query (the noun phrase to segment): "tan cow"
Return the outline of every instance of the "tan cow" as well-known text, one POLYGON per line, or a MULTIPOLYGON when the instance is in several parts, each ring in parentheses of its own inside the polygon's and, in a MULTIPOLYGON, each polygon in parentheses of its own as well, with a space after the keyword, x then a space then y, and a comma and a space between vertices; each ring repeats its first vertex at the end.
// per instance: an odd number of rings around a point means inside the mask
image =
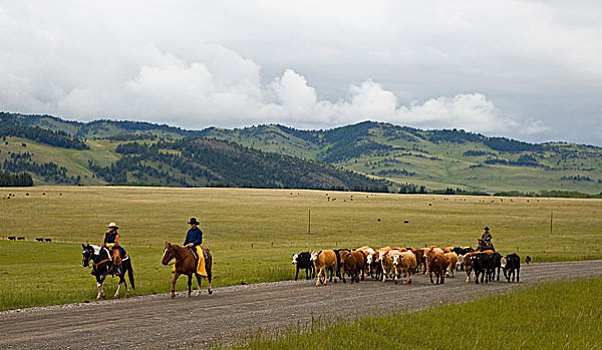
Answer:
POLYGON ((397 284, 399 276, 403 273, 403 278, 405 279, 407 275, 407 280, 403 280, 402 284, 411 283, 412 275, 415 271, 417 266, 416 255, 410 251, 401 252, 393 257, 393 264, 395 267, 395 284, 397 284))
POLYGON ((444 254, 447 259, 448 259, 448 264, 449 262, 446 272, 446 276, 450 277, 450 271, 451 273, 451 277, 453 278, 455 277, 456 265, 458 261, 458 255, 453 252, 449 252, 451 253, 446 253, 444 254))
POLYGON ((436 276, 437 284, 441 283, 442 284, 444 283, 445 275, 445 271, 449 263, 445 255, 439 253, 431 249, 427 256, 427 268, 429 276, 431 283, 434 283, 432 276, 433 272, 436 276))
POLYGON ((320 251, 311 251, 311 257, 310 259, 313 263, 316 271, 318 271, 316 286, 318 286, 322 283, 321 278, 324 274, 324 279, 323 284, 326 285, 328 280, 328 276, 327 276, 329 268, 332 268, 331 273, 334 282, 336 283, 336 276, 335 271, 337 271, 337 260, 335 252, 332 250, 324 250, 320 251))
POLYGON ((386 251, 379 251, 379 258, 382 270, 383 275, 382 280, 383 283, 386 282, 387 277, 394 277, 395 272, 395 268, 393 264, 393 260, 395 256, 401 254, 401 252, 394 250, 390 250, 386 251))

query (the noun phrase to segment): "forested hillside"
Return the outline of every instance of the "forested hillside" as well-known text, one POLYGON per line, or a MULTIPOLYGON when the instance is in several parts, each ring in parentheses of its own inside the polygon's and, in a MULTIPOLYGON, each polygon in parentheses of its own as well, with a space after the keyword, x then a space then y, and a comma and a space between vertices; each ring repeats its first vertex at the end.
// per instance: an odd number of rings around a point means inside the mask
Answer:
MULTIPOLYGON (((87 123, 67 121, 51 116, 26 116, 17 114, 1 113, 0 118, 0 131, 5 135, 34 141, 62 149, 69 148, 80 151, 77 157, 74 152, 60 151, 65 156, 56 158, 57 169, 52 170, 48 158, 40 158, 42 150, 31 159, 48 171, 43 177, 43 182, 54 183, 53 177, 61 176, 61 165, 70 170, 70 162, 64 162, 65 158, 77 162, 76 171, 68 170, 65 174, 68 183, 142 182, 137 175, 149 170, 148 181, 166 185, 197 185, 205 183, 240 185, 251 183, 255 186, 307 186, 309 184, 297 182, 284 185, 253 173, 254 180, 240 172, 231 172, 223 167, 214 174, 201 167, 198 174, 192 174, 190 169, 182 171, 163 164, 163 169, 156 169, 164 175, 152 174, 147 162, 157 162, 155 155, 148 159, 139 159, 143 154, 150 156, 147 150, 140 154, 115 152, 118 145, 128 142, 136 142, 160 145, 160 154, 177 154, 188 162, 208 162, 212 159, 196 157, 201 153, 193 150, 199 147, 209 147, 208 141, 200 142, 198 137, 227 141, 228 156, 222 153, 220 157, 241 163, 234 155, 239 151, 234 144, 243 146, 244 156, 252 158, 262 153, 268 165, 277 162, 272 157, 283 156, 278 162, 298 163, 300 158, 311 161, 307 164, 332 164, 336 170, 344 169, 392 181, 396 190, 418 191, 422 188, 433 190, 456 190, 484 192, 558 190, 597 193, 602 192, 602 147, 556 142, 534 144, 501 137, 492 137, 460 130, 425 130, 369 121, 327 130, 300 130, 280 125, 265 125, 236 129, 209 128, 197 131, 142 122, 100 120, 87 123), (123 172, 100 170, 120 160, 122 165, 133 160, 138 168, 125 176, 123 172), (97 173, 105 174, 97 178, 97 173)), ((16 160, 0 153, 0 161, 8 160, 11 171, 28 170, 22 160, 16 160)), ((323 174, 320 178, 326 187, 337 186, 338 182, 323 174)), ((268 167, 273 173, 283 174, 268 167)), ((350 182, 347 189, 356 186, 350 182)))

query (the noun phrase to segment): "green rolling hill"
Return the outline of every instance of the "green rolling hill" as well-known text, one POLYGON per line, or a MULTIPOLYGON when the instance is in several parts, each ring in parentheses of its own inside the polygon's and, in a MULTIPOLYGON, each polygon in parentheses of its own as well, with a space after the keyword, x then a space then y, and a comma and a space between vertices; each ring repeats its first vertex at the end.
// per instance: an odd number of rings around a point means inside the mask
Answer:
MULTIPOLYGON (((137 154, 123 154, 116 151, 119 145, 134 142, 156 147, 161 154, 215 153, 219 150, 222 158, 232 160, 227 155, 238 152, 245 153, 236 160, 284 156, 276 162, 283 167, 303 161, 319 166, 331 165, 328 169, 340 171, 344 174, 365 174, 371 178, 387 180, 392 190, 398 191, 406 183, 433 189, 458 188, 471 191, 494 192, 515 190, 524 192, 544 190, 576 191, 595 194, 602 192, 602 147, 555 142, 536 144, 466 132, 462 130, 424 130, 370 121, 327 130, 300 130, 279 125, 265 125, 236 129, 209 128, 202 130, 188 130, 154 123, 101 120, 86 123, 67 121, 52 116, 25 115, 0 113, 0 135, 9 139, 0 146, 0 163, 9 160, 9 153, 25 152, 21 144, 25 142, 34 162, 52 162, 66 169, 64 173, 68 179, 80 177, 80 184, 101 184, 116 181, 101 176, 103 167, 115 166, 119 160, 130 157, 159 170, 160 161, 139 158, 151 155, 147 151, 137 154), (40 129, 54 134, 40 135, 34 142, 30 134, 41 134, 40 129), (208 139, 226 141, 212 144, 208 139), (38 130, 27 135, 23 130, 38 130)), ((236 181, 234 172, 226 177, 197 175, 163 164, 161 172, 166 180, 144 175, 144 167, 126 174, 125 182, 200 186, 210 183, 227 184, 241 186, 249 182, 256 186, 269 187, 316 186, 312 185, 286 184, 277 181, 256 183, 246 178, 236 181)), ((324 188, 334 187, 352 188, 358 185, 351 181, 345 187, 339 182, 324 179, 324 188)), ((32 174, 37 183, 60 183, 57 179, 32 174)), ((193 157, 186 160, 193 163, 209 161, 193 157)), ((279 167, 274 165, 264 169, 273 172, 279 167)), ((325 172, 326 167, 313 172, 325 172)), ((227 173, 225 167, 219 172, 227 173)))

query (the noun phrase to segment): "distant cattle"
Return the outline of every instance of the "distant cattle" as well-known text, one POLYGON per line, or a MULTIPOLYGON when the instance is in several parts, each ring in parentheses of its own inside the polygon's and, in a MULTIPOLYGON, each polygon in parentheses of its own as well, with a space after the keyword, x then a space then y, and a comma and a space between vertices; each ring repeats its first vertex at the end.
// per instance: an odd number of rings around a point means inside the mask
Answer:
POLYGON ((528 264, 530 264, 530 263, 532 260, 533 259, 529 256, 526 256, 526 258, 525 262, 528 264))
POLYGON ((506 256, 501 259, 501 266, 503 270, 504 275, 508 282, 515 281, 516 277, 516 282, 520 282, 520 257, 516 254, 511 254, 506 256))
POLYGON ((52 242, 52 239, 50 238, 45 238, 45 242, 52 242))
POLYGON ((17 240, 20 241, 25 241, 25 237, 17 237, 17 240))
POLYGON ((309 252, 302 252, 298 254, 293 254, 292 264, 296 265, 296 271, 295 280, 298 280, 299 269, 305 269, 306 279, 310 279, 315 277, 315 269, 313 264, 311 261, 311 256, 309 252))
MULTIPOLYGON (((335 252, 332 250, 324 250, 320 251, 311 251, 311 260, 313 263, 316 271, 318 271, 317 278, 316 286, 319 286, 322 282, 325 286, 328 280, 327 276, 329 268, 333 269, 330 271, 336 271, 337 267, 337 261, 335 252), (324 276, 324 281, 321 280, 322 276, 324 276)), ((336 282, 336 276, 333 277, 335 284, 336 282)))
POLYGON ((39 242, 43 242, 43 238, 36 238, 35 240, 39 242))
POLYGON ((9 236, 8 239, 9 240, 15 241, 16 239, 16 237, 14 236, 9 236))

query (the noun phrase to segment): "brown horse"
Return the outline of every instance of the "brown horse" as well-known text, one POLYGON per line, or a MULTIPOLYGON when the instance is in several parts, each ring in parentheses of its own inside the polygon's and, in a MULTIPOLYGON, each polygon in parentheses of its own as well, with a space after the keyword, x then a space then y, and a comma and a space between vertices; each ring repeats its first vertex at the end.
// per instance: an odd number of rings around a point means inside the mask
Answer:
MULTIPOLYGON (((201 295, 201 276, 196 274, 196 261, 193 254, 188 248, 166 242, 161 264, 166 265, 173 259, 177 259, 175 262, 176 266, 172 283, 171 298, 175 297, 175 287, 177 279, 181 275, 188 275, 188 297, 191 296, 192 275, 195 274, 196 276, 198 285, 197 296, 201 295)), ((206 256, 205 261, 205 265, 207 276, 202 276, 208 280, 208 293, 212 294, 211 286, 212 276, 212 256, 208 248, 202 248, 206 256)))

